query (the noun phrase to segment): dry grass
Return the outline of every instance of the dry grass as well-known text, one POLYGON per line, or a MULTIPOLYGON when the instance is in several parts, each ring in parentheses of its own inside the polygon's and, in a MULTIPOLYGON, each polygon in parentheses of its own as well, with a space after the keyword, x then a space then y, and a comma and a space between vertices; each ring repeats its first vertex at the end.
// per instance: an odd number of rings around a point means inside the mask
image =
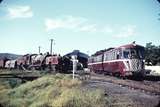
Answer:
POLYGON ((81 85, 82 83, 83 82, 77 79, 76 79, 73 81, 69 75, 57 74, 55 75, 47 75, 40 78, 31 82, 28 82, 17 87, 13 88, 13 89, 6 85, 1 85, 0 83, 0 103, 2 106, 23 107, 106 107, 106 103, 105 98, 103 91, 96 89, 98 90, 92 90, 82 89, 81 85))

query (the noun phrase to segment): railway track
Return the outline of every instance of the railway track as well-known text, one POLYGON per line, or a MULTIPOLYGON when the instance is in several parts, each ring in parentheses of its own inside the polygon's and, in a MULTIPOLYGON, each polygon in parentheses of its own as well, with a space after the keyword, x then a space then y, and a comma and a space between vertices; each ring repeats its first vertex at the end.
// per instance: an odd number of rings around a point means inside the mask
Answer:
POLYGON ((107 76, 96 74, 92 74, 91 79, 91 81, 102 82, 106 82, 116 84, 121 86, 122 87, 126 87, 133 90, 139 90, 143 92, 151 94, 160 96, 160 81, 147 81, 149 80, 138 81, 127 79, 124 80, 122 79, 110 76, 107 75, 107 76))
POLYGON ((1 72, 0 74, 0 78, 17 78, 23 80, 24 82, 27 81, 31 81, 36 79, 42 76, 42 75, 31 72, 1 72))

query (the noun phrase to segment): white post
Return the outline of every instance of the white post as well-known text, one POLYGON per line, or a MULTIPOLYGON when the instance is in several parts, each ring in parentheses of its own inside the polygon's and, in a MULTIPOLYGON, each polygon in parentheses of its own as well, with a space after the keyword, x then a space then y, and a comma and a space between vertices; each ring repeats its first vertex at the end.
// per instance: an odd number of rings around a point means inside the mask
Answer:
POLYGON ((77 65, 78 59, 77 61, 77 56, 73 55, 72 57, 73 67, 73 78, 74 80, 76 69, 77 71, 77 65))

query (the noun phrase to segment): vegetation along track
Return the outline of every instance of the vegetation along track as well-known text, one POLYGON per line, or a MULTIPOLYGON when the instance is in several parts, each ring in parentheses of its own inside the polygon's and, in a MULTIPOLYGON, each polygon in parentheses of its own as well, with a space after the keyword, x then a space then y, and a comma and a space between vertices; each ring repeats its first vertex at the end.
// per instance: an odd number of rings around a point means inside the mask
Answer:
POLYGON ((107 75, 107 76, 96 74, 92 74, 91 79, 91 81, 107 82, 119 85, 123 87, 128 87, 129 89, 140 90, 143 92, 144 92, 156 95, 160 95, 160 81, 149 81, 147 80, 139 81, 127 79, 123 80, 125 79, 122 79, 110 76, 107 75))

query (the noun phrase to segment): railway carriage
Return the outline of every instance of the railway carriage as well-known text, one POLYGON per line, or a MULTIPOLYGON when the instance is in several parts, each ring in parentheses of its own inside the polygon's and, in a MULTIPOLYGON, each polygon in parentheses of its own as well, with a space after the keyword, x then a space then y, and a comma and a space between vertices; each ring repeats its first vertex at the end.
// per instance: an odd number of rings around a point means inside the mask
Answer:
POLYGON ((133 43, 133 44, 124 45, 117 48, 114 48, 102 51, 97 54, 97 53, 93 55, 89 58, 89 61, 88 66, 90 70, 95 72, 111 74, 119 76, 123 76, 124 77, 128 75, 133 75, 137 74, 139 75, 143 75, 145 74, 144 65, 144 47, 133 43))

